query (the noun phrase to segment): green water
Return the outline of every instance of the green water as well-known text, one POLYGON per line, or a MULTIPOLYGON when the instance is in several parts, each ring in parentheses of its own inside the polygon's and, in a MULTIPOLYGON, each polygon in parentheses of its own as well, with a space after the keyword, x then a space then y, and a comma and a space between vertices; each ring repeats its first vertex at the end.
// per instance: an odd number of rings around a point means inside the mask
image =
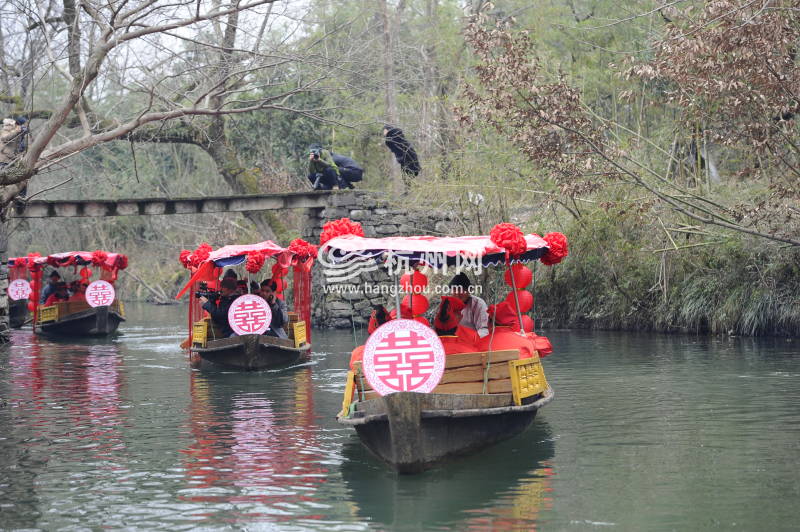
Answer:
POLYGON ((183 308, 129 305, 122 335, 110 341, 52 342, 33 336, 29 330, 14 331, 13 344, 0 352, 0 529, 116 529, 383 530, 791 530, 800 527, 800 341, 780 339, 721 339, 643 334, 549 331, 556 352, 543 362, 556 396, 525 433, 475 456, 418 476, 397 477, 368 455, 351 429, 336 424, 353 332, 315 332, 312 362, 287 370, 249 374, 192 371, 178 345, 185 336, 183 308))

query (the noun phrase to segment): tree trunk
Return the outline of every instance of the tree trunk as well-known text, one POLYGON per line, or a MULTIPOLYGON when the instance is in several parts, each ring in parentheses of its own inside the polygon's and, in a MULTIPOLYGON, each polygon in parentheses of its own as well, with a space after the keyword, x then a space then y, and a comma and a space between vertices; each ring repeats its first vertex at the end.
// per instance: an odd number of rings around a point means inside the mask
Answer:
MULTIPOLYGON (((385 95, 385 115, 389 124, 399 127, 398 114, 396 100, 396 89, 394 75, 394 42, 393 33, 389 11, 388 0, 379 0, 380 13, 382 22, 383 54, 383 62, 385 95)), ((397 195, 402 194, 404 189, 400 169, 394 160, 393 156, 390 152, 387 157, 393 192, 397 195)))
POLYGON ((5 343, 9 341, 10 336, 9 313, 9 308, 7 294, 8 283, 7 252, 8 242, 7 223, 5 219, 0 218, 0 343, 5 343))

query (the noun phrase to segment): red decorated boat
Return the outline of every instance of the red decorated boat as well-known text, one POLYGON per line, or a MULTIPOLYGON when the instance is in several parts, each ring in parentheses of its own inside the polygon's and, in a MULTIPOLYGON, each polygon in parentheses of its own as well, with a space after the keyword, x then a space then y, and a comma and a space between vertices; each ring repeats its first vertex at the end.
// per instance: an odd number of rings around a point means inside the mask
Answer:
POLYGON ((50 335, 77 337, 107 336, 115 333, 120 323, 125 321, 123 304, 117 296, 115 286, 119 271, 127 267, 129 259, 125 255, 97 250, 92 252, 80 251, 63 252, 44 256, 35 253, 9 260, 10 290, 9 296, 21 301, 26 298, 26 305, 32 316, 34 332, 50 335), (57 271, 61 279, 73 276, 72 282, 61 281, 47 285, 43 285, 43 274, 49 268, 51 277, 57 271), (100 274, 92 281, 95 271, 100 274), (23 298, 26 291, 29 297, 23 298))
POLYGON ((310 308, 311 270, 316 254, 316 247, 296 238, 286 249, 270 241, 249 245, 229 245, 213 251, 208 244, 202 244, 193 252, 184 249, 180 256, 181 264, 191 272, 191 278, 176 297, 189 293, 189 308, 188 313, 189 337, 181 346, 190 350, 190 362, 193 367, 200 367, 204 362, 223 367, 245 370, 258 370, 294 364, 309 354, 311 348, 310 333, 310 308), (271 307, 251 283, 259 284, 265 276, 275 282, 274 297, 283 300, 290 288, 294 305, 292 312, 286 312, 287 323, 280 327, 282 334, 276 336, 271 307), (218 301, 221 296, 219 290, 225 286, 220 278, 228 271, 234 272, 241 288, 238 293, 224 295, 231 301, 225 314, 228 323, 215 321, 203 307, 202 301, 210 299, 218 301), (260 273, 267 258, 274 260, 270 275, 260 273), (291 268, 293 275, 292 287, 287 286, 286 277, 291 268), (240 279, 236 267, 245 265, 240 279))
POLYGON ((9 325, 13 328, 20 328, 30 320, 29 299, 31 291, 30 282, 30 272, 27 266, 27 257, 11 257, 7 261, 9 280, 9 287, 7 291, 7 295, 9 310, 9 325))
MULTIPOLYGON (((534 274, 525 264, 539 261, 551 265, 561 261, 567 253, 566 239, 559 233, 527 235, 511 224, 498 224, 490 236, 365 238, 356 223, 339 221, 322 232, 320 253, 328 264, 352 264, 361 261, 395 270, 395 309, 400 308, 400 320, 394 309, 382 325, 378 313, 373 313, 368 341, 353 351, 338 423, 354 427, 361 441, 371 452, 400 473, 417 473, 457 456, 468 454, 520 433, 530 425, 539 410, 555 397, 544 375, 541 358, 552 351, 549 340, 533 333, 533 321, 527 314, 533 306, 533 295, 526 289, 534 274), (510 292, 503 302, 487 307, 488 327, 476 331, 465 326, 461 314, 473 295, 444 296, 435 314, 433 329, 424 315, 429 305, 424 293, 428 280, 421 270, 483 269, 488 267, 503 268, 510 292)), ((470 301, 471 308, 481 308, 482 302, 470 301)), ((458 287, 458 275, 449 285, 458 287)))

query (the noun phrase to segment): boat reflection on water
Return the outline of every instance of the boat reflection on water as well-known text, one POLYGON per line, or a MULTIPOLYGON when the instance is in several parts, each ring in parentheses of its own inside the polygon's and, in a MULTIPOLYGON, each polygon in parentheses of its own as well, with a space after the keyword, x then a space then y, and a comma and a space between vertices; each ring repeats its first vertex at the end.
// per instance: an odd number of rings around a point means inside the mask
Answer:
POLYGON ((439 468, 414 476, 401 476, 387 470, 383 464, 365 452, 357 437, 353 436, 344 446, 342 451, 345 456, 342 466, 342 475, 349 490, 354 510, 361 519, 367 520, 381 528, 396 530, 450 529, 459 530, 535 530, 541 511, 551 506, 550 478, 553 474, 551 463, 555 450, 554 439, 546 422, 543 419, 519 436, 487 450, 480 454, 449 463, 439 468))
POLYGON ((0 419, 0 425, 9 429, 0 446, 0 473, 0 499, 5 492, 15 494, 14 504, 2 511, 2 525, 11 528, 29 528, 34 525, 45 529, 65 526, 88 526, 80 516, 56 513, 40 516, 38 508, 48 505, 49 489, 64 471, 70 471, 70 491, 59 496, 58 503, 91 514, 108 505, 103 495, 112 493, 118 485, 120 473, 126 471, 129 459, 123 433, 125 418, 121 403, 121 392, 125 385, 120 369, 122 362, 116 344, 105 343, 77 344, 54 343, 36 336, 29 330, 12 331, 12 343, 8 347, 8 390, 0 389, 0 394, 8 403, 3 410, 10 419, 0 419))
POLYGON ((298 520, 316 520, 321 518, 314 503, 314 494, 327 477, 328 469, 320 462, 321 450, 315 433, 310 366, 271 373, 268 378, 262 373, 191 372, 189 430, 195 441, 184 451, 188 488, 181 491, 183 500, 201 504, 206 522, 219 523, 298 520))

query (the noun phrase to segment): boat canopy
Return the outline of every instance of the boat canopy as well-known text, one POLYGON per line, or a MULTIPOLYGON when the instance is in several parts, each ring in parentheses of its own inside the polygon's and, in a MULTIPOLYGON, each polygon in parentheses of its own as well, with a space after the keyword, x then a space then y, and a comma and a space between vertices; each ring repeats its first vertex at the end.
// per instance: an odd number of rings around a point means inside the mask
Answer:
POLYGON ((191 277, 184 287, 176 294, 176 299, 180 299, 190 288, 197 281, 209 280, 214 274, 214 268, 223 268, 244 263, 247 259, 249 254, 257 254, 267 258, 273 257, 281 266, 289 267, 294 253, 288 249, 280 246, 268 240, 256 244, 242 245, 229 245, 210 252, 206 258, 198 263, 191 277))
MULTIPOLYGON (((335 263, 349 261, 356 257, 383 261, 393 256, 411 261, 424 263, 432 267, 472 262, 477 266, 479 261, 482 266, 496 266, 506 263, 506 251, 492 242, 489 236, 438 237, 432 236, 424 236, 369 238, 352 235, 343 235, 327 241, 319 252, 335 263)), ((546 240, 537 235, 529 234, 524 236, 528 248, 521 255, 509 258, 512 263, 536 261, 549 250, 546 240)))
POLYGON ((28 261, 32 259, 34 264, 43 266, 46 265, 56 268, 79 265, 77 266, 96 265, 108 270, 118 269, 116 270, 126 269, 128 262, 127 258, 124 254, 107 252, 100 250, 92 252, 82 251, 73 251, 57 253, 46 256, 37 256, 17 257, 9 258, 8 263, 9 266, 28 265, 28 261))
POLYGON ((213 262, 215 266, 222 268, 243 263, 246 259, 248 253, 259 252, 266 257, 272 257, 276 255, 285 254, 277 259, 288 260, 291 256, 291 252, 287 249, 280 246, 269 240, 255 244, 245 245, 228 245, 211 252, 208 257, 204 262, 213 262))

